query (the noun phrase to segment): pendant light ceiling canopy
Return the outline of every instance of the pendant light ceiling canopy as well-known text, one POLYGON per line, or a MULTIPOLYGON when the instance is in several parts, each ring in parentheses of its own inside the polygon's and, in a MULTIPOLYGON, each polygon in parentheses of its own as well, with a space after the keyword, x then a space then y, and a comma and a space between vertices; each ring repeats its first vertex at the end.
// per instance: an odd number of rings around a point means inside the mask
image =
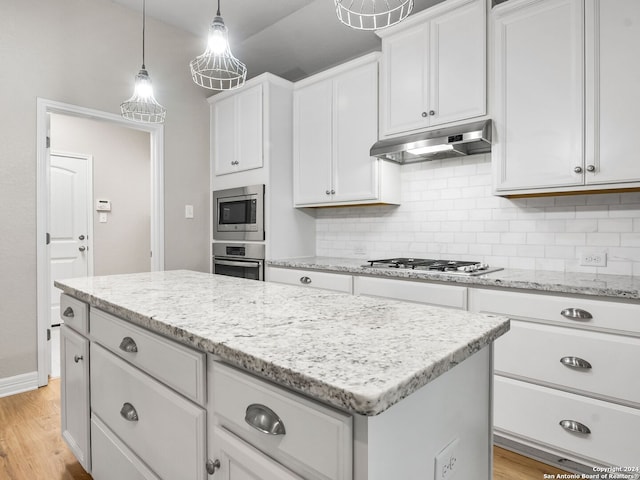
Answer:
POLYGON ((340 21, 349 27, 360 30, 376 30, 388 27, 397 23, 405 19, 412 12, 414 5, 414 0, 335 0, 336 13, 340 21))
POLYGON ((214 90, 232 90, 243 86, 246 79, 247 71, 246 66, 232 55, 228 40, 228 31, 220 13, 220 0, 218 0, 218 7, 216 15, 210 26, 207 48, 204 53, 190 62, 190 67, 193 80, 197 85, 214 90))
POLYGON ((142 40, 142 66, 135 78, 135 84, 134 93, 131 98, 121 104, 121 113, 124 118, 143 123, 163 123, 166 116, 166 109, 156 101, 153 94, 152 83, 145 66, 145 23, 146 15, 145 4, 146 0, 143 0, 143 17, 142 40))

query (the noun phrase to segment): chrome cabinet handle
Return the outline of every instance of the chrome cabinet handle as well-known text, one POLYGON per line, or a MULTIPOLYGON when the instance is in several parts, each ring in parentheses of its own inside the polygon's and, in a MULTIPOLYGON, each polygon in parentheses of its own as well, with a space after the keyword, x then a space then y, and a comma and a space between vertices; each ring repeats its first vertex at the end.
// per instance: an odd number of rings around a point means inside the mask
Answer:
POLYGON ((429 113, 430 117, 431 116, 435 115, 435 111, 434 110, 430 110, 429 113))
POLYGON ((219 459, 214 460, 216 461, 208 460, 206 463, 206 470, 209 475, 213 475, 217 469, 221 468, 221 464, 219 459))
POLYGON ((77 249, 81 252, 83 252, 87 249, 86 248, 85 246, 81 246, 77 249))
POLYGON ((85 238, 85 236, 84 235, 80 235, 78 238, 80 239, 78 240, 84 240, 85 238))
POLYGON ((284 425, 278 415, 269 408, 260 404, 252 404, 247 407, 245 417, 246 423, 263 433, 271 435, 283 435, 286 433, 284 425))
POLYGON ((331 192, 332 195, 336 193, 334 189, 332 189, 331 192))
POLYGON ((120 415, 127 421, 135 422, 139 420, 139 418, 136 410, 132 404, 127 402, 123 404, 123 405, 120 411, 120 415))
POLYGON ((592 365, 587 361, 581 358, 572 356, 565 356, 560 359, 560 362, 564 365, 571 368, 578 369, 591 369, 592 365))
POLYGON ((68 307, 64 310, 63 315, 65 317, 70 318, 74 318, 74 312, 72 308, 73 307, 68 307))
POLYGON ((326 195, 330 195, 330 190, 326 190, 325 193, 326 195))
POLYGON ((589 320, 593 318, 590 312, 579 308, 566 308, 559 313, 564 317, 568 319, 575 320, 589 320))
POLYGON ((582 173, 583 170, 581 166, 577 166, 575 167, 574 168, 574 172, 577 173, 582 173))
POLYGON ((586 169, 589 172, 595 172, 596 168, 594 165, 588 165, 586 169))
POLYGON ((75 355, 74 357, 74 361, 75 363, 79 363, 80 360, 83 360, 83 356, 81 355, 75 355))
POLYGON ((581 423, 574 420, 561 420, 559 423, 560 426, 566 430, 569 431, 586 435, 590 434, 591 430, 585 425, 581 423))
POLYGON ((427 112, 422 112, 421 116, 424 118, 426 118, 428 116, 427 112))
POLYGON ((309 278, 310 277, 304 276, 300 278, 300 282, 303 284, 309 284, 313 281, 309 278))
POLYGON ((130 337, 124 337, 119 346, 120 349, 128 353, 137 353, 138 351, 137 345, 135 341, 130 337))

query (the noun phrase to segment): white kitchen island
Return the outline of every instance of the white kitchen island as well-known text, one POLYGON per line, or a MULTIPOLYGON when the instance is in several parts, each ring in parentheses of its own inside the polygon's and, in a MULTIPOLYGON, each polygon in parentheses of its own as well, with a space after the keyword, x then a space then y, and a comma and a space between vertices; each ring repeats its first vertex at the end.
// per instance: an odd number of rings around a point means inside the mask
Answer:
POLYGON ((492 342, 510 328, 508 318, 407 303, 187 271, 170 271, 64 280, 55 283, 64 293, 62 301, 67 341, 63 341, 63 435, 81 461, 97 480, 114 478, 275 479, 387 480, 491 478, 492 342), (81 402, 90 402, 87 409, 77 408, 81 402))

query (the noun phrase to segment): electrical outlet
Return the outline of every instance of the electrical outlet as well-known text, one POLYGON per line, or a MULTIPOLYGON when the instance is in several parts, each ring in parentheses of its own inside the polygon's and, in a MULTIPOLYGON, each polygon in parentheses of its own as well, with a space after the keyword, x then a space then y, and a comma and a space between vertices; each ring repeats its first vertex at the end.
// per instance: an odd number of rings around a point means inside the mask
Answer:
POLYGON ((101 212, 99 214, 99 223, 107 223, 107 213, 101 212))
POLYGON ((459 445, 459 440, 457 437, 443 449, 435 458, 435 471, 434 480, 452 480, 456 478, 459 467, 460 461, 458 449, 459 445))
POLYGON ((580 266, 588 266, 605 267, 607 264, 607 256, 606 252, 586 251, 581 253, 580 260, 580 266))

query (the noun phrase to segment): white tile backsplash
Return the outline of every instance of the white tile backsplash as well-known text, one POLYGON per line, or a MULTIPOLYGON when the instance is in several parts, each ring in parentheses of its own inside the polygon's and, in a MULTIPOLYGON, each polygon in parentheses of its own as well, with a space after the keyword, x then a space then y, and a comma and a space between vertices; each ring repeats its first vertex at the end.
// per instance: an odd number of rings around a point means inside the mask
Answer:
POLYGON ((400 206, 379 206, 318 209, 317 214, 317 256, 384 258, 405 255, 430 258, 451 258, 483 261, 491 265, 512 268, 633 275, 640 275, 640 193, 634 192, 509 199, 492 195, 490 155, 479 155, 470 157, 404 165, 401 170, 402 196, 400 206), (608 253, 607 267, 585 267, 580 265, 581 252, 595 249, 608 253))

